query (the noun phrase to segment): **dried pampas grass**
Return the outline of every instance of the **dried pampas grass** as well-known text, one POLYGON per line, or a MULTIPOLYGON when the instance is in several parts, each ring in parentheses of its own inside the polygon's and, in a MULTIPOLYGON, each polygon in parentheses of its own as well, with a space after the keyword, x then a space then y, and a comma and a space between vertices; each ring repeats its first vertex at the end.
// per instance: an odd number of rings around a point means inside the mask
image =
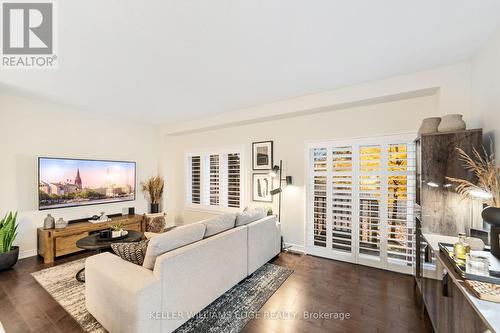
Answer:
POLYGON ((458 184, 456 191, 464 197, 472 197, 475 192, 485 193, 490 198, 485 198, 486 204, 493 207, 500 207, 500 168, 496 166, 495 158, 493 154, 494 153, 488 154, 484 148, 482 154, 480 153, 474 148, 472 156, 469 156, 465 151, 460 148, 456 148, 459 153, 460 158, 464 163, 464 167, 468 170, 474 173, 477 179, 477 185, 471 182, 466 180, 448 177, 447 179, 458 184))
POLYGON ((146 181, 141 183, 141 190, 145 193, 150 196, 151 203, 155 204, 159 204, 163 193, 164 185, 164 179, 159 176, 156 176, 152 177, 146 181))

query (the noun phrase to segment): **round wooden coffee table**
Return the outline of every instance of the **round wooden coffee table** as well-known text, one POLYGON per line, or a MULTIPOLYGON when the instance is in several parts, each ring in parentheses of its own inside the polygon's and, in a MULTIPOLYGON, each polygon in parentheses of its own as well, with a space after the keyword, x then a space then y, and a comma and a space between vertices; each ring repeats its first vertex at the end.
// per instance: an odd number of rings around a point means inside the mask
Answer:
MULTIPOLYGON (((104 241, 98 239, 98 234, 94 234, 81 239, 76 242, 76 246, 82 249, 95 251, 98 253, 111 249, 111 244, 115 243, 132 242, 136 242, 142 239, 144 233, 132 230, 127 230, 129 234, 125 238, 114 240, 108 240, 104 241)), ((76 273, 76 280, 80 282, 85 282, 84 272, 86 268, 83 268, 76 273)))

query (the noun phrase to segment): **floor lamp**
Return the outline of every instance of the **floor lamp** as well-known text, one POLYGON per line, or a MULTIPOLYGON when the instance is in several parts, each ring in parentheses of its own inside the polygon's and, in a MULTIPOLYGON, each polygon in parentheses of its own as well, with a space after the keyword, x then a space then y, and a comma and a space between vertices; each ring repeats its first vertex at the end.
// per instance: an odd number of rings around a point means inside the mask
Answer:
MULTIPOLYGON (((282 177, 283 171, 282 160, 280 160, 279 165, 274 165, 269 175, 273 178, 279 177, 279 183, 278 188, 271 190, 270 193, 273 196, 278 195, 278 222, 281 222, 281 207, 282 195, 283 187, 292 184, 292 177, 290 176, 282 177)), ((291 246, 284 247, 283 235, 281 238, 281 251, 291 248, 291 246)))

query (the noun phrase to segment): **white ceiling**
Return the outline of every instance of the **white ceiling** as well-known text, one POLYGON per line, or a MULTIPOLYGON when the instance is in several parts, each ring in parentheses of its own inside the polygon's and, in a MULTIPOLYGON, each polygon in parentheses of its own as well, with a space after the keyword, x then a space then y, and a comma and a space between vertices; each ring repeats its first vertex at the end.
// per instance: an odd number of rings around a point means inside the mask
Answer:
POLYGON ((119 115, 143 121, 167 124, 322 91, 357 83, 411 72, 456 62, 471 57, 493 32, 500 19, 500 0, 415 0, 411 1, 391 0, 210 0, 156 0, 152 1, 124 0, 58 0, 58 45, 59 69, 40 71, 0 71, 0 83, 89 111, 119 115))

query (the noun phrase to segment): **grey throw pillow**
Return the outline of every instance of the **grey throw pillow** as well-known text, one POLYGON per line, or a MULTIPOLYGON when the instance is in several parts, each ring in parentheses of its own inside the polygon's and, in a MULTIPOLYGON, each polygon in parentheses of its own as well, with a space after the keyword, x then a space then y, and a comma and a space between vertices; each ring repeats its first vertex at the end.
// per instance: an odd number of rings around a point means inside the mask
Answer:
POLYGON ((112 250, 121 258, 135 264, 139 265, 143 264, 149 240, 142 240, 144 241, 135 242, 115 243, 111 244, 112 250))
POLYGON ((236 218, 236 222, 235 225, 236 227, 248 224, 249 223, 259 220, 267 216, 267 212, 266 208, 262 207, 255 207, 257 208, 248 209, 248 208, 243 211, 243 212, 238 214, 236 218))
POLYGON ((202 223, 206 226, 206 230, 203 238, 209 237, 227 230, 234 228, 235 224, 236 215, 233 213, 228 213, 199 222, 202 223))
POLYGON ((206 228, 204 224, 195 223, 179 227, 163 233, 151 238, 147 248, 146 255, 144 260, 143 267, 153 270, 154 268, 157 257, 165 253, 180 247, 199 241, 203 238, 206 228))

